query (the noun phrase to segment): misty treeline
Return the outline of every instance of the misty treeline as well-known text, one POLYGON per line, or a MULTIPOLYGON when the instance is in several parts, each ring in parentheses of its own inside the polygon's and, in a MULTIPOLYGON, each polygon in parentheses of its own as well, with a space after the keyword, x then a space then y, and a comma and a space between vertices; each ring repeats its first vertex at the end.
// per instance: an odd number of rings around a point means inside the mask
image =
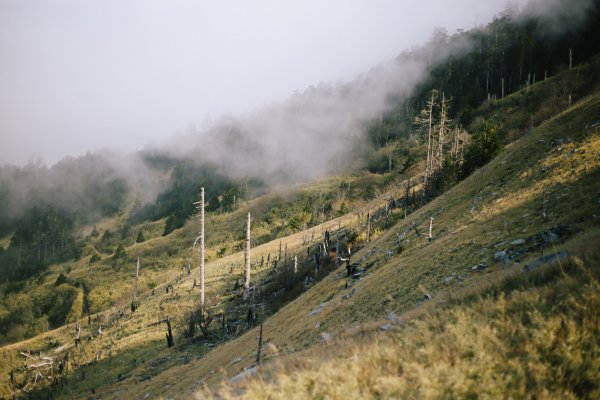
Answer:
MULTIPOLYGON (((524 133, 523 126, 532 127, 540 123, 555 110, 537 111, 560 104, 565 105, 585 95, 592 88, 583 81, 593 79, 594 75, 580 76, 557 83, 553 93, 543 93, 549 97, 562 98, 551 106, 540 106, 546 99, 532 97, 509 105, 520 110, 521 120, 503 124, 492 120, 485 120, 481 106, 487 102, 490 107, 500 107, 498 103, 510 94, 553 76, 558 72, 586 62, 600 51, 597 33, 600 26, 600 2, 596 0, 579 0, 572 2, 532 2, 519 12, 510 5, 484 28, 450 34, 443 28, 437 28, 425 46, 402 53, 397 60, 415 59, 426 60, 427 74, 418 84, 407 99, 397 99, 394 106, 369 122, 367 129, 369 141, 375 148, 384 147, 399 140, 415 139, 424 146, 419 158, 426 159, 425 174, 429 178, 428 187, 430 194, 438 193, 463 178, 495 156, 502 145, 518 138, 524 133), (440 49, 453 49, 439 63, 434 60, 440 49)), ((387 172, 392 169, 406 169, 406 163, 414 162, 414 154, 375 152, 370 153, 369 169, 374 172, 387 172), (396 162, 402 154, 405 160, 404 164, 396 162)))
POLYGON ((135 203, 129 219, 130 224, 135 224, 147 220, 158 220, 162 218, 167 218, 163 235, 167 235, 174 230, 183 226, 187 219, 194 214, 194 203, 197 199, 201 184, 206 186, 206 211, 213 212, 228 212, 234 210, 237 204, 251 195, 259 194, 264 187, 262 181, 252 178, 236 179, 232 178, 218 165, 211 163, 203 163, 190 159, 173 157, 160 153, 148 152, 145 157, 146 163, 157 169, 160 165, 171 173, 167 184, 163 191, 159 193, 154 202, 143 204, 139 201, 135 203))
POLYGON ((103 156, 89 154, 79 158, 67 158, 50 168, 40 163, 31 163, 23 167, 4 166, 0 171, 0 235, 12 234, 7 248, 0 246, 0 281, 11 279, 25 279, 43 270, 51 263, 79 257, 81 248, 78 239, 78 228, 101 217, 115 213, 125 201, 128 189, 125 180, 119 176, 103 156))
POLYGON ((124 201, 127 191, 127 183, 108 158, 101 154, 89 154, 76 158, 67 157, 48 169, 41 161, 30 163, 22 167, 10 166, 0 167, 0 198, 2 205, 0 209, 0 234, 5 234, 13 230, 34 207, 43 208, 49 206, 78 218, 80 223, 87 223, 97 218, 116 212, 124 201))

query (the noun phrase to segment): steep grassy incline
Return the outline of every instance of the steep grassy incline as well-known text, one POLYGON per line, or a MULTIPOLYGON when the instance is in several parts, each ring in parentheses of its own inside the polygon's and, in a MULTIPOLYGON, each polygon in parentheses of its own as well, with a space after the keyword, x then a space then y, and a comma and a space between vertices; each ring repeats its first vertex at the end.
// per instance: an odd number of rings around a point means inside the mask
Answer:
MULTIPOLYGON (((596 94, 585 98, 509 146, 495 159, 469 178, 409 217, 354 256, 363 274, 357 279, 348 279, 344 267, 333 273, 264 323, 265 359, 279 359, 291 368, 288 375, 276 373, 270 367, 269 391, 263 393, 259 380, 247 387, 249 397, 266 398, 270 394, 285 397, 291 393, 308 397, 342 395, 333 376, 346 374, 340 370, 331 375, 323 374, 337 362, 325 362, 333 347, 341 346, 340 354, 354 354, 353 362, 340 360, 341 366, 362 365, 358 360, 370 349, 353 352, 355 340, 382 326, 387 329, 401 318, 406 320, 471 294, 479 295, 491 286, 511 277, 517 282, 529 276, 527 270, 548 262, 556 253, 566 264, 575 265, 585 260, 584 267, 590 267, 587 252, 599 242, 598 195, 600 188, 600 131, 597 126, 600 104, 600 97, 596 94), (405 231, 404 251, 398 255, 397 235, 405 231), (433 241, 424 237, 433 216, 433 241), (310 347, 310 351, 294 356, 285 356, 310 347), (322 379, 316 379, 313 369, 323 372, 322 379)), ((203 358, 170 369, 147 382, 122 387, 112 395, 184 397, 205 385, 215 391, 222 382, 246 370, 254 371, 258 330, 254 329, 241 337, 210 352, 203 358)), ((583 298, 577 301, 597 301, 597 286, 581 284, 583 298)), ((426 322, 419 322, 411 332, 412 338, 431 336, 426 322)), ((375 383, 359 381, 356 396, 382 393, 369 386, 375 383)), ((598 320, 598 308, 586 308, 577 317, 598 320)), ((590 357, 594 366, 598 367, 597 348, 579 357, 590 357)), ((435 339, 430 338, 423 351, 433 351, 435 339)), ((490 316, 503 310, 490 303, 490 316)), ((510 332, 497 335, 497 340, 510 340, 510 332)), ((477 312, 465 311, 465 324, 477 312)), ((474 368, 488 368, 477 364, 478 355, 470 366, 474 368)), ((359 370, 347 373, 358 378, 362 374, 359 366, 359 370)), ((419 363, 420 356, 414 354, 413 362, 419 363)), ((537 296, 551 296, 542 290, 537 296)), ((373 351, 385 351, 385 347, 376 347, 373 351)), ((388 379, 399 379, 400 372, 388 379)), ((575 345, 573 353, 583 350, 575 345)), ((544 361, 537 366, 550 367, 544 361)), ((535 380, 536 370, 529 373, 535 380)), ((464 371, 467 381, 469 377, 468 369, 464 371)), ((448 314, 458 315, 453 308, 448 314)), ((428 368, 425 360, 420 368, 428 368)), ((378 383, 386 388, 386 381, 378 383)))

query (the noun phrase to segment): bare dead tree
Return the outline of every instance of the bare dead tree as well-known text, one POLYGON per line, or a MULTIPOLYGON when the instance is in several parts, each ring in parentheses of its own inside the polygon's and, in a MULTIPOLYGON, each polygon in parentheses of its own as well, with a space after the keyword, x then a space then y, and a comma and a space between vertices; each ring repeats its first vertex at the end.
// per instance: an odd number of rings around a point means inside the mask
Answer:
POLYGON ((132 292, 132 296, 131 311, 135 312, 138 307, 137 293, 138 289, 138 283, 140 266, 140 262, 139 257, 137 258, 136 273, 135 280, 134 280, 132 292))
POLYGON ((75 346, 78 347, 79 347, 81 343, 80 338, 81 332, 81 328, 78 322, 76 322, 75 346))
POLYGON ((204 268, 205 246, 205 238, 204 225, 205 221, 204 208, 204 187, 201 188, 200 213, 200 304, 202 308, 204 306, 205 286, 205 273, 204 268))
MULTIPOLYGON (((42 355, 34 356, 29 352, 23 351, 18 354, 26 358, 23 368, 26 381, 25 385, 20 388, 17 387, 16 380, 14 376, 14 372, 11 372, 10 378, 14 393, 21 392, 27 393, 34 389, 38 383, 45 380, 51 382, 55 382, 55 361, 53 357, 42 355)), ((58 366, 61 373, 66 372, 66 368, 64 363, 62 363, 58 366)), ((68 361, 68 352, 64 359, 68 361)))
POLYGON ((433 151, 434 147, 433 143, 434 135, 434 110, 437 104, 437 98, 438 94, 437 90, 431 90, 430 97, 427 102, 425 107, 415 119, 415 124, 422 130, 427 130, 427 155, 425 173, 425 180, 426 182, 431 173, 433 166, 433 151))
POLYGON ((428 236, 428 240, 431 241, 432 241, 433 237, 432 234, 433 218, 434 217, 430 217, 429 231, 428 236))
POLYGON ((448 116, 449 100, 445 98, 444 92, 442 95, 442 99, 440 103, 440 109, 438 129, 437 142, 437 150, 435 156, 435 165, 433 173, 438 171, 443 168, 444 158, 444 148, 447 142, 447 133, 449 125, 451 121, 448 116))
MULTIPOLYGON (((247 221, 246 234, 246 238, 244 252, 245 263, 244 270, 244 285, 245 291, 249 291, 250 283, 250 243, 251 221, 251 215, 248 211, 247 221)), ((280 251, 281 249, 281 241, 280 243, 280 251)))
POLYGON ((279 246, 279 251, 278 260, 281 260, 282 256, 282 242, 280 239, 279 246))
POLYGON ((548 217, 546 209, 546 205, 547 201, 546 196, 546 192, 544 189, 542 193, 541 208, 541 215, 544 220, 547 220, 548 217))
POLYGON ((294 274, 297 274, 298 270, 298 259, 296 255, 294 257, 294 266, 293 268, 294 274))
POLYGON ((370 242, 371 228, 371 216, 370 211, 367 216, 367 231, 366 242, 368 243, 370 242))
POLYGON ((573 69, 572 68, 573 53, 573 49, 571 48, 569 48, 569 70, 573 69))
POLYGON ((404 219, 408 218, 407 217, 407 213, 409 201, 410 182, 410 178, 408 178, 407 183, 405 195, 405 200, 404 215, 404 219))
POLYGON ((170 317, 166 317, 165 321, 167 325, 167 329, 166 338, 168 347, 172 347, 174 344, 174 340, 170 321, 170 317))
POLYGON ((256 362, 258 365, 260 362, 260 358, 262 349, 263 335, 263 318, 261 317, 260 329, 259 333, 259 337, 257 353, 256 362))

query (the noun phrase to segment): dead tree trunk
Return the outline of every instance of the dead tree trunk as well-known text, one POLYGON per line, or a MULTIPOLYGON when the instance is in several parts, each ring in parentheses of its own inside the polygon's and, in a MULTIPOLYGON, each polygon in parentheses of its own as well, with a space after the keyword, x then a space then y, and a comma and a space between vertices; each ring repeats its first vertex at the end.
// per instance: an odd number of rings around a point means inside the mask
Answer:
POLYGON ((442 99, 440 103, 440 117, 438 134, 437 143, 438 147, 436 157, 436 164, 435 168, 436 172, 442 170, 444 161, 444 147, 446 143, 446 133, 448 125, 450 121, 448 117, 448 101, 445 97, 444 92, 442 95, 442 99))
POLYGON ((263 333, 263 318, 261 317, 260 329, 259 333, 259 337, 256 362, 258 364, 260 363, 260 359, 262 347, 263 333))
POLYGON ((205 273, 204 269, 205 247, 205 238, 204 225, 205 221, 204 208, 204 187, 201 188, 200 213, 200 263, 200 304, 201 308, 204 307, 205 301, 205 273))
POLYGON ((371 226, 371 216, 369 211, 367 218, 367 231, 366 242, 368 243, 370 242, 371 226))
POLYGON ((431 93, 431 97, 427 102, 425 109, 421 111, 420 115, 416 119, 416 123, 422 128, 427 128, 427 152, 425 174, 425 180, 427 183, 427 180, 430 175, 433 164, 433 151, 434 153, 433 138, 434 117, 433 113, 436 105, 437 91, 432 89, 431 93))
POLYGON ((280 239, 279 246, 279 251, 278 260, 280 261, 282 257, 282 243, 280 239))
POLYGON ((139 257, 138 257, 136 265, 136 274, 133 286, 132 294, 132 298, 131 309, 132 313, 135 312, 138 307, 137 293, 138 289, 138 284, 139 274, 140 264, 139 257))
POLYGON ((573 51, 573 49, 571 48, 569 48, 569 70, 573 69, 572 68, 573 51))
MULTIPOLYGON (((246 237, 244 252, 245 263, 244 270, 244 287, 247 292, 250 286, 250 241, 251 219, 251 215, 249 211, 247 218, 246 237)), ((280 250, 281 248, 281 241, 280 243, 280 250)))
POLYGON ((407 213, 409 201, 409 197, 410 193, 409 194, 410 188, 410 177, 407 182, 407 184, 405 196, 405 202, 404 215, 404 219, 408 218, 407 217, 407 213))
POLYGON ((294 269, 293 267, 294 274, 297 274, 298 270, 298 260, 296 254, 294 257, 294 269))
POLYGON ((541 215, 544 221, 548 219, 548 217, 546 209, 546 192, 544 189, 542 193, 541 210, 541 215))
POLYGON ((75 342, 75 346, 78 347, 79 347, 81 343, 80 338, 81 332, 81 328, 78 322, 76 322, 76 327, 75 342))
POLYGON ((432 241, 433 238, 432 233, 433 217, 430 217, 429 231, 428 238, 429 241, 432 241))
POLYGON ((174 344, 174 340, 170 321, 170 317, 169 317, 165 320, 167 325, 167 329, 166 338, 168 347, 172 347, 174 344))

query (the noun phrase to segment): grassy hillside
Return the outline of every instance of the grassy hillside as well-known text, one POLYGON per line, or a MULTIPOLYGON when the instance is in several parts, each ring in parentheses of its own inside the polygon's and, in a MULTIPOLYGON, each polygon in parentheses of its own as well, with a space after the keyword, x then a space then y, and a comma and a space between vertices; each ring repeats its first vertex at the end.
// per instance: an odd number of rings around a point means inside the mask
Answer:
MULTIPOLYGON (((419 175, 422 164, 416 164, 402 175, 365 173, 331 179, 244 202, 234 212, 211 215, 207 224, 208 243, 207 288, 214 316, 225 315, 229 324, 225 331, 216 320, 208 337, 185 338, 186 315, 199 300, 193 274, 180 276, 197 229, 193 220, 167 236, 162 236, 164 221, 143 223, 120 235, 128 213, 111 218, 86 229, 85 258, 51 266, 47 274, 11 300, 24 309, 37 290, 65 292, 68 325, 1 348, 0 397, 10 397, 15 388, 26 389, 32 397, 165 398, 213 394, 254 398, 299 397, 469 397, 478 394, 502 397, 594 397, 598 390, 598 266, 600 149, 598 66, 596 61, 476 109, 475 125, 479 119, 495 121, 502 133, 518 139, 508 144, 490 163, 419 209, 415 200, 405 220, 402 208, 396 208, 372 227, 369 244, 366 238, 366 215, 384 209, 389 200, 403 198, 405 178, 419 175), (259 327, 245 324, 247 306, 235 284, 241 274, 244 215, 250 210, 254 214, 253 279, 258 288, 253 308, 264 319, 262 364, 255 369, 259 327), (329 262, 308 289, 303 288, 304 277, 312 274, 312 252, 326 230, 358 250, 351 255, 359 273, 348 278, 345 267, 329 262), (301 274, 293 278, 285 267, 276 273, 260 259, 277 259, 287 244, 288 253, 299 257, 301 274), (140 307, 133 313, 128 309, 135 261, 139 255, 142 265, 140 307), (85 298, 92 303, 92 316, 80 319, 82 345, 75 347, 75 322, 83 313, 85 298), (166 348, 166 318, 171 318, 177 345, 166 348), (573 85, 571 100, 553 89, 566 82, 573 85), (319 208, 340 216, 320 224, 319 208), (135 237, 142 228, 146 241, 135 244, 135 237), (117 245, 121 244, 126 254, 115 258, 117 245), (306 216, 306 233, 296 223, 306 216), (275 285, 290 287, 289 296, 275 285), (92 254, 99 254, 100 260, 90 264, 92 254), (52 371, 40 365, 52 360, 52 371), (108 230, 114 235, 102 240, 108 230), (432 221, 431 241, 427 236, 432 221)), ((416 186, 416 201, 422 197, 416 186)))
MULTIPOLYGON (((596 214, 600 158, 600 129, 591 126, 597 122, 600 98, 597 93, 584 98, 514 142, 484 168, 400 222, 353 256, 362 274, 353 280, 341 267, 264 321, 264 354, 259 373, 230 387, 228 379, 255 367, 258 327, 214 348, 215 339, 190 345, 184 339, 173 351, 164 345, 165 324, 150 325, 169 315, 178 315, 195 300, 191 278, 175 285, 175 294, 165 294, 160 287, 142 297, 140 310, 109 327, 101 340, 97 337, 69 354, 82 362, 58 396, 75 393, 81 396, 94 392, 101 397, 187 397, 197 389, 228 396, 243 394, 250 398, 287 397, 292 393, 299 397, 383 397, 403 395, 420 397, 469 396, 478 393, 505 396, 593 396, 599 363, 597 351, 598 291, 597 248, 599 228, 596 214), (431 216, 433 240, 425 238, 431 216), (399 255, 398 235, 407 232, 399 255), (547 337, 564 338, 552 343, 547 337)), ((72 342, 73 333, 64 329, 3 349, 6 359, 18 363, 17 349, 54 351, 57 345, 72 342)), ((240 253, 214 261, 208 268, 208 292, 227 296, 223 290, 232 283, 228 266, 241 262, 240 253)), ((256 249, 255 254, 277 254, 279 244, 277 240, 256 249)), ((301 232, 284 240, 291 246, 302 246, 301 232)), ((340 221, 332 221, 329 228, 352 223, 353 214, 340 221)), ((84 332, 93 332, 94 322, 88 329, 83 322, 84 332)), ((256 274, 269 272, 258 268, 256 274)))
MULTIPOLYGON (((9 396, 11 384, 3 377, 8 377, 11 370, 20 367, 26 354, 47 354, 55 358, 55 367, 69 354, 69 367, 75 369, 77 378, 69 380, 67 393, 87 393, 112 383, 115 376, 124 381, 128 378, 136 381, 161 372, 178 362, 179 358, 173 358, 171 349, 167 349, 164 342, 165 318, 172 317, 177 339, 186 360, 202 356, 212 347, 220 342, 218 323, 213 324, 214 332, 210 339, 191 345, 180 335, 186 323, 185 316, 198 301, 198 288, 193 286, 198 276, 198 269, 194 267, 189 275, 180 276, 182 265, 187 265, 188 245, 196 238, 196 221, 190 221, 185 227, 166 237, 160 235, 160 226, 143 225, 147 240, 142 243, 133 243, 126 247, 126 259, 114 264, 113 255, 104 255, 102 260, 90 265, 87 259, 69 266, 57 265, 38 289, 52 291, 61 271, 69 282, 92 281, 95 286, 88 296, 93 305, 97 301, 99 294, 106 293, 107 308, 93 311, 92 317, 79 320, 82 330, 83 345, 76 349, 74 345, 75 329, 74 320, 67 326, 47 332, 34 338, 1 348, 7 362, 2 367, 2 396, 9 396), (140 307, 134 314, 129 311, 131 287, 134 275, 136 254, 141 254, 140 307), (174 290, 166 294, 166 286, 172 286, 174 290), (156 366, 148 369, 145 360, 156 366), (97 330, 102 326, 103 335, 97 330), (173 257, 167 253, 173 249, 173 257)), ((262 282, 272 280, 273 272, 272 266, 259 262, 264 258, 278 259, 280 248, 286 248, 291 259, 293 254, 298 255, 302 266, 306 263, 306 246, 318 242, 324 230, 359 229, 368 211, 380 208, 389 200, 386 196, 377 196, 369 202, 360 197, 349 203, 356 211, 286 236, 252 248, 253 281, 262 282), (357 213, 362 211, 360 222, 357 213)), ((209 238, 207 270, 206 274, 207 296, 214 305, 214 313, 229 312, 228 317, 235 322, 244 317, 245 306, 238 312, 241 294, 232 290, 241 273, 244 258, 240 252, 218 258, 209 238)), ((259 218, 276 204, 283 209, 286 205, 281 196, 290 204, 307 193, 323 193, 325 197, 331 188, 338 190, 339 186, 337 178, 314 186, 275 194, 252 201, 231 214, 214 215, 207 220, 207 233, 219 235, 232 229, 229 220, 242 219, 249 208, 258 220, 252 232, 260 232, 262 222, 259 218)), ((109 220, 94 227, 100 231, 112 230, 119 225, 119 220, 109 220)), ((32 378, 29 372, 19 369, 16 380, 20 388, 32 378)), ((359 176, 339 179, 357 186, 370 180, 359 176)), ((101 245, 101 235, 89 239, 89 246, 101 245)), ((392 195, 400 189, 394 189, 386 195, 392 195)), ((226 240, 220 245, 230 245, 226 240)), ((198 261, 192 258, 195 267, 198 261)))
MULTIPOLYGON (((265 323, 264 329, 269 342, 279 349, 280 364, 261 368, 261 378, 252 379, 232 389, 221 389, 220 393, 245 393, 248 398, 321 397, 378 397, 399 396, 432 397, 468 397, 479 393, 493 396, 596 397, 599 366, 597 330, 598 326, 598 202, 600 130, 589 127, 597 122, 600 97, 594 93, 510 145, 496 159, 456 187, 410 216, 357 255, 363 268, 369 268, 366 276, 346 288, 343 270, 335 273, 265 323), (430 217, 434 217, 433 242, 410 233, 402 254, 397 254, 396 234, 417 223, 422 233, 430 217), (285 354, 313 345, 317 347, 287 358, 285 354), (399 331, 391 334, 374 332, 381 328, 399 331), (309 317, 322 304, 322 311, 309 317)), ((254 365, 257 332, 252 332, 234 349, 227 345, 194 364, 194 368, 214 391, 220 379, 227 379, 254 365), (211 365, 225 365, 222 378, 213 377, 211 365), (225 364, 235 356, 246 363, 225 364)), ((147 388, 159 392, 161 385, 178 374, 174 369, 163 379, 147 388)))

